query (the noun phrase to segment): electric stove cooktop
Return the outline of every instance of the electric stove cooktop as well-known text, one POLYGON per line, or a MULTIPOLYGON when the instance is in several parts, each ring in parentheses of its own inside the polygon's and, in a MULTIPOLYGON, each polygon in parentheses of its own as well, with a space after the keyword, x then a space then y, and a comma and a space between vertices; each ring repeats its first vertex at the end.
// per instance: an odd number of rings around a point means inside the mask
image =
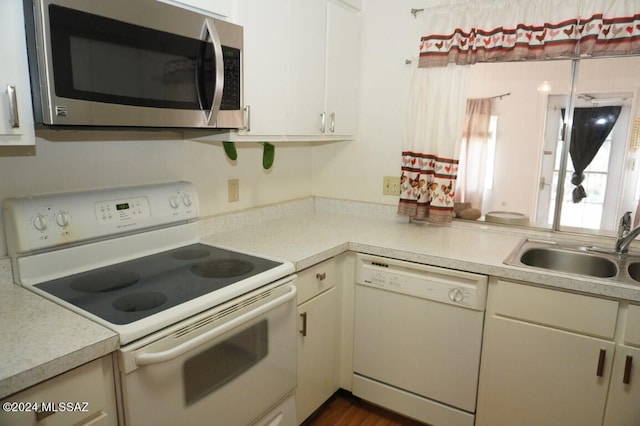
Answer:
POLYGON ((277 267, 283 263, 200 243, 196 243, 176 249, 169 250, 100 268, 37 284, 34 287, 96 316, 112 324, 123 325, 131 323, 245 280, 277 267))

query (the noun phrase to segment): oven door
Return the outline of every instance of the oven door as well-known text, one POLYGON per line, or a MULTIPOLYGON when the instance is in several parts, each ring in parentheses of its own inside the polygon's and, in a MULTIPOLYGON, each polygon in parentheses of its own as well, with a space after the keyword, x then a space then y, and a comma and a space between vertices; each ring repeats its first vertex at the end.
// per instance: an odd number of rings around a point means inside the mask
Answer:
POLYGON ((42 87, 40 111, 36 111, 37 119, 47 125, 147 127, 214 127, 220 108, 241 110, 240 86, 233 83, 241 77, 240 61, 241 57, 242 28, 156 1, 111 0, 107 2, 88 2, 84 0, 33 0, 35 4, 35 22, 42 23, 36 37, 40 84, 33 87, 42 87), (234 27, 238 33, 235 46, 222 46, 217 29, 218 23, 224 27, 225 36, 233 40, 229 27, 234 27), (229 88, 225 90, 225 74, 229 77, 229 88), (224 66, 227 61, 230 69, 225 73, 224 66))
MULTIPOLYGON (((296 378, 296 327, 295 286, 288 282, 270 285, 196 316, 161 333, 161 338, 149 337, 122 348, 119 355, 122 407, 121 417, 126 425, 186 424, 191 425, 248 425, 259 418, 294 391, 296 378)), ((295 413, 291 419, 284 419, 280 425, 295 424, 295 413)))

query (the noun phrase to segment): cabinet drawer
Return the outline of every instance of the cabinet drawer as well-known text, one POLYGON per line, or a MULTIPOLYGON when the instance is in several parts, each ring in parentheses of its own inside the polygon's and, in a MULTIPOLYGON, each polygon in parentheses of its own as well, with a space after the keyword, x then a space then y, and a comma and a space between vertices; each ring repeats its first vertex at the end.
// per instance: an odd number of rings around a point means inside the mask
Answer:
POLYGON ((335 286, 336 276, 335 260, 333 258, 308 268, 298 273, 296 283, 297 291, 297 303, 298 305, 335 286))
POLYGON ((496 315, 520 320, 579 333, 613 340, 617 318, 618 302, 581 295, 546 289, 499 280, 492 290, 490 312, 496 315))
POLYGON ((640 346, 640 306, 636 305, 629 305, 624 337, 624 342, 629 345, 640 346))
MULTIPOLYGON (((43 425, 52 426, 56 425, 65 426, 73 424, 86 424, 107 425, 116 423, 115 417, 109 416, 105 409, 107 405, 107 396, 105 392, 103 363, 108 361, 101 359, 93 361, 9 397, 2 402, 8 401, 14 403, 22 402, 26 404, 37 403, 52 403, 50 407, 44 408, 47 413, 25 412, 12 412, 0 411, 0 425, 43 425), (61 407, 59 403, 64 403, 61 407)), ((37 407, 40 412, 41 407, 37 407)))

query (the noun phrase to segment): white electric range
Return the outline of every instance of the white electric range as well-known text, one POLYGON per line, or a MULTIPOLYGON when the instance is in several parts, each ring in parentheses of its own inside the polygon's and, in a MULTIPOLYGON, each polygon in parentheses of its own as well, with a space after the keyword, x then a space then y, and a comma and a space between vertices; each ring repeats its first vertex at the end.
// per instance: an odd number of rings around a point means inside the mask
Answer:
POLYGON ((186 181, 159 184, 7 199, 3 204, 5 228, 16 283, 105 326, 119 333, 121 347, 118 353, 120 412, 121 422, 128 425, 172 423, 209 424, 216 418, 223 424, 250 424, 275 418, 282 424, 295 424, 293 392, 295 385, 296 331, 294 267, 290 262, 203 243, 198 236, 198 197, 193 185, 186 181), (158 387, 157 380, 170 380, 170 384, 158 387))

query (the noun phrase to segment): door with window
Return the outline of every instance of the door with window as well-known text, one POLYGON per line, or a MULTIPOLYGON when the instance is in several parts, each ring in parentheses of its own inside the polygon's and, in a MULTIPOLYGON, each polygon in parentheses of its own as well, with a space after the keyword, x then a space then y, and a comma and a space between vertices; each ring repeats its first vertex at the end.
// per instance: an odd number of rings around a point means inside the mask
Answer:
MULTIPOLYGON (((575 171, 571 155, 567 159, 566 171, 562 177, 564 181, 560 226, 567 230, 580 228, 597 230, 614 231, 617 227, 617 222, 622 213, 631 208, 623 204, 625 184, 629 172, 633 172, 634 165, 630 163, 626 141, 628 131, 632 97, 632 93, 620 94, 603 93, 601 94, 581 94, 577 97, 576 108, 590 109, 595 112, 609 110, 612 105, 620 108, 610 132, 606 133, 594 156, 582 172, 584 179, 581 183, 586 196, 576 203, 573 198, 573 192, 576 186, 571 182, 575 171)), ((536 224, 545 228, 553 224, 557 194, 557 183, 560 176, 564 129, 563 109, 566 104, 566 96, 551 95, 548 102, 544 149, 542 159, 536 224)), ((606 125, 603 118, 594 117, 590 119, 574 118, 574 126, 586 126, 590 124, 580 121, 590 121, 595 127, 606 125)))

